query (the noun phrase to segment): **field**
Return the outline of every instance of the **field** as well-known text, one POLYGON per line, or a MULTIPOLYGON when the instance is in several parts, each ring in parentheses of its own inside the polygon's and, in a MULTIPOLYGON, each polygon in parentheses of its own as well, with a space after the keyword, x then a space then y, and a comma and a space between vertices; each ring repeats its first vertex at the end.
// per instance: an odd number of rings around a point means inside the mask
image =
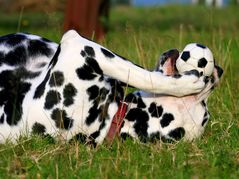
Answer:
MULTIPOLYGON (((120 54, 149 69, 153 68, 160 54, 167 49, 174 48, 182 49, 188 42, 199 42, 210 47, 213 52, 217 62, 225 70, 220 84, 215 90, 209 100, 209 108, 211 112, 211 117, 204 134, 201 139, 191 142, 165 143, 159 142, 151 144, 143 144, 129 139, 125 141, 115 141, 111 147, 105 144, 95 148, 91 148, 77 142, 67 143, 55 143, 50 140, 41 138, 37 136, 21 139, 17 145, 9 144, 0 144, 0 178, 191 178, 195 179, 202 178, 239 178, 239 78, 239 37, 238 33, 239 25, 239 12, 238 7, 231 7, 220 9, 186 6, 171 6, 167 7, 141 8, 118 7, 111 9, 109 32, 102 44, 120 54)), ((0 14, 0 35, 21 31, 37 34, 59 42, 62 32, 63 14, 58 12, 46 13, 32 13, 23 11, 15 14, 0 14)))

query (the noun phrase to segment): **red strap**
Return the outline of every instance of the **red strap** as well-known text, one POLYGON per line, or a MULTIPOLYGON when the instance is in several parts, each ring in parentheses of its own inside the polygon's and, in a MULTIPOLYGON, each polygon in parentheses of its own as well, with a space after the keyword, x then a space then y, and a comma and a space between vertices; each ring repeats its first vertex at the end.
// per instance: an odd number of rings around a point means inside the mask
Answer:
POLYGON ((108 133, 106 138, 108 142, 112 142, 116 135, 119 136, 119 132, 122 124, 126 113, 128 104, 124 102, 120 102, 120 104, 118 108, 118 110, 114 116, 108 133))

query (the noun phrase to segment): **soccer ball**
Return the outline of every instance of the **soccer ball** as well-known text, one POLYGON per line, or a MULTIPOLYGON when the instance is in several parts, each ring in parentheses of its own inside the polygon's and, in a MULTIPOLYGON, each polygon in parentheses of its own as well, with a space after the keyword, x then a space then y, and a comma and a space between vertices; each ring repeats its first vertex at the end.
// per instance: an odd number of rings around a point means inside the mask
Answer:
POLYGON ((186 72, 184 71, 189 71, 194 69, 198 70, 198 71, 200 75, 211 76, 213 72, 214 68, 214 59, 211 50, 207 47, 203 45, 196 43, 191 43, 187 45, 186 46, 180 54, 179 58, 176 61, 176 67, 179 73, 186 72))

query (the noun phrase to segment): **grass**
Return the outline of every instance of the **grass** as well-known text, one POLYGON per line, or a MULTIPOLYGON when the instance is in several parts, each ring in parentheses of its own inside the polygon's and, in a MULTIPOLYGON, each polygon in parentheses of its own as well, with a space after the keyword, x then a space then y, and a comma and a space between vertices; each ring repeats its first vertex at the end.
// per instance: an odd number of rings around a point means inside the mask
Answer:
MULTIPOLYGON (((123 141, 115 141, 112 146, 104 144, 96 148, 90 148, 79 143, 54 143, 48 139, 44 139, 38 136, 21 139, 16 146, 9 143, 0 145, 0 178, 239 178, 239 113, 238 109, 239 103, 239 59, 239 38, 238 34, 239 22, 239 12, 237 7, 230 7, 222 9, 211 9, 200 6, 196 7, 186 6, 168 6, 170 7, 138 8, 119 7, 112 9, 110 21, 110 30, 102 44, 139 64, 152 69, 160 53, 170 48, 182 49, 188 42, 199 42, 205 44, 211 48, 217 61, 224 69, 224 74, 220 85, 209 99, 209 107, 212 115, 205 132, 201 138, 193 142, 180 142, 173 144, 167 144, 158 142, 154 144, 144 144, 130 140, 123 141)), ((58 42, 62 34, 61 30, 63 18, 62 14, 58 12, 50 13, 20 13, 14 14, 0 14, 0 35, 20 31, 26 31, 44 36, 58 42)))

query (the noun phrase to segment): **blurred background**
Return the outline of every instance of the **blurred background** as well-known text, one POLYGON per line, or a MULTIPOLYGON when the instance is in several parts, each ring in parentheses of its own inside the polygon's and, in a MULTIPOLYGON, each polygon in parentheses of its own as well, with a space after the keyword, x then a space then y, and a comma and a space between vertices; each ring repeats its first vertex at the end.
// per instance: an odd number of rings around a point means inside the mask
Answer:
MULTIPOLYGON (((207 17, 204 20, 205 13, 210 13, 210 7, 225 8, 239 5, 239 0, 40 0, 0 0, 0 33, 4 33, 6 31, 12 32, 21 31, 29 31, 33 33, 39 31, 49 31, 49 29, 62 33, 69 29, 76 29, 83 35, 89 38, 94 38, 98 40, 104 39, 105 34, 109 31, 121 30, 125 30, 127 26, 132 24, 133 28, 138 29, 138 26, 143 26, 147 25, 150 29, 155 28, 159 30, 167 28, 171 28, 181 24, 191 25, 191 27, 200 26, 199 21, 197 26, 195 22, 194 16, 201 16, 201 21, 205 20, 209 22, 211 17, 207 17), (197 12, 189 9, 193 9, 192 5, 197 6, 201 6, 202 14, 197 14, 197 12), (184 12, 178 12, 174 10, 176 5, 181 7, 181 10, 184 5, 184 12), (168 19, 167 13, 172 15, 172 19, 168 19)), ((200 22, 204 24, 208 22, 200 22)))

